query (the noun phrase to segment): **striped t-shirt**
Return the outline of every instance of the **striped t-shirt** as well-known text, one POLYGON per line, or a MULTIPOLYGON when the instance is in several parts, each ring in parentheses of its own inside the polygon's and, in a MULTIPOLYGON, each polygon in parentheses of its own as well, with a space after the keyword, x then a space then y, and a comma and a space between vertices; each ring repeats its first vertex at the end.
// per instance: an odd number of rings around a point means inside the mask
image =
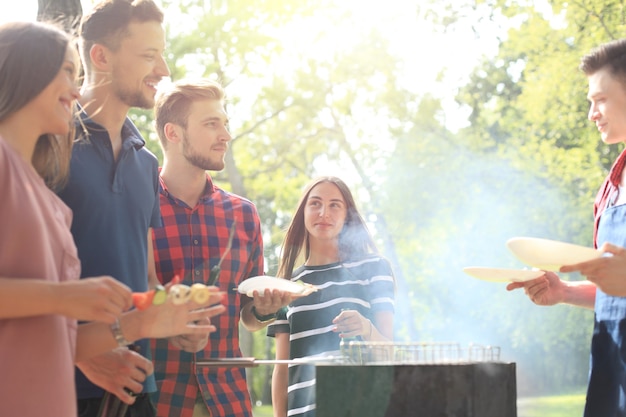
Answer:
MULTIPOLYGON (((318 266, 303 266, 294 271, 292 281, 300 280, 317 287, 318 291, 296 300, 286 308, 279 312, 277 320, 268 327, 267 335, 273 337, 278 333, 290 333, 290 359, 338 354, 340 339, 339 334, 332 331, 335 326, 331 321, 345 309, 358 310, 363 316, 373 321, 375 313, 381 311, 394 311, 394 281, 392 271, 388 261, 379 256, 372 256, 361 260, 318 266)), ((289 365, 288 397, 288 416, 314 417, 315 413, 315 367, 311 365, 289 365)))

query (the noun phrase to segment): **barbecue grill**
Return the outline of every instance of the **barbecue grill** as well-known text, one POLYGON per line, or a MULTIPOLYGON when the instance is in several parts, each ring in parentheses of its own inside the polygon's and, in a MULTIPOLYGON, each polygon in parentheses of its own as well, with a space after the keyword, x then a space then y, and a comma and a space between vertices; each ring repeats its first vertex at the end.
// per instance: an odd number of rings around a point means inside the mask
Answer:
POLYGON ((457 343, 423 343, 363 342, 351 341, 344 349, 325 357, 288 360, 259 360, 252 358, 212 359, 196 362, 201 366, 241 366, 246 367, 281 363, 310 364, 316 368, 316 417, 403 417, 408 416, 431 417, 517 417, 516 400, 516 371, 514 363, 500 362, 500 347, 473 345, 462 347, 457 343))

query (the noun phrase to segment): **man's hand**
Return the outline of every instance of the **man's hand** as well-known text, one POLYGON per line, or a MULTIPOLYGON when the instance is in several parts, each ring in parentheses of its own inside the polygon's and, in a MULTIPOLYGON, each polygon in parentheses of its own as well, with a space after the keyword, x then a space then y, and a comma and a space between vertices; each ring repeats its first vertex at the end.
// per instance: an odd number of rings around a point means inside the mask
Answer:
POLYGON ((565 266, 560 269, 561 272, 579 272, 589 280, 597 285, 604 293, 614 296, 621 297, 626 297, 626 249, 606 242, 600 249, 602 252, 611 254, 613 256, 604 256, 593 260, 572 265, 565 266))
POLYGON ((153 367, 152 362, 139 354, 127 348, 118 348, 109 352, 78 363, 77 365, 90 381, 109 392, 115 395, 122 401, 128 404, 133 404, 136 399, 125 391, 128 390, 134 393, 140 393, 142 390, 142 384, 148 375, 153 374, 153 367))
MULTIPOLYGON (((181 350, 192 353, 199 352, 207 346, 209 337, 207 333, 206 335, 181 335, 173 337, 169 339, 170 343, 175 347, 181 350)), ((206 318, 201 320, 195 324, 209 325, 211 324, 209 319, 206 318)))
POLYGON ((506 289, 509 291, 519 288, 524 288, 525 293, 533 303, 543 306, 550 306, 564 301, 564 284, 554 272, 547 272, 542 276, 533 280, 522 282, 514 282, 507 285, 506 289))

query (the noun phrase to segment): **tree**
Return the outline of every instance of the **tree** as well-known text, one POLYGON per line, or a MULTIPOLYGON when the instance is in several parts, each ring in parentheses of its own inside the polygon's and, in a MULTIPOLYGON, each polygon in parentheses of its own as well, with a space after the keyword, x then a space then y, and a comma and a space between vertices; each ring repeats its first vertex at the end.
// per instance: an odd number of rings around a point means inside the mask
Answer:
POLYGON ((82 6, 80 0, 38 0, 38 8, 37 21, 43 21, 56 22, 61 24, 66 32, 76 36, 79 23, 82 16, 82 6))
MULTIPOLYGON (((390 119, 402 120, 405 104, 401 101, 407 97, 396 77, 398 59, 389 53, 385 38, 375 31, 365 31, 358 43, 312 55, 307 48, 286 50, 281 40, 288 36, 288 26, 319 27, 318 22, 330 20, 337 25, 357 25, 350 13, 328 2, 307 2, 261 1, 253 4, 191 1, 180 6, 185 16, 193 15, 194 19, 182 25, 169 19, 168 56, 174 80, 184 75, 214 77, 226 85, 235 140, 232 144, 225 171, 213 176, 220 184, 256 202, 267 237, 265 248, 269 275, 275 273, 283 230, 289 219, 303 185, 323 170, 318 166, 330 164, 338 166, 357 183, 356 192, 364 199, 363 209, 372 221, 386 254, 395 262, 400 285, 403 276, 391 232, 387 229, 385 215, 376 203, 382 194, 377 177, 385 168, 386 149, 392 149, 395 140, 387 126, 390 119), (386 145, 381 147, 381 138, 385 138, 386 145), (378 124, 372 130, 373 120, 378 124)), ((264 355, 269 340, 259 333, 255 346, 244 346, 245 351, 264 355)), ((332 43, 334 38, 320 31, 311 34, 311 38, 320 43, 332 43)))
MULTIPOLYGON (((458 147, 452 153, 441 144, 435 148, 435 154, 450 157, 441 179, 427 175, 423 180, 443 183, 457 201, 449 201, 447 194, 438 198, 438 207, 443 213, 430 213, 426 210, 417 211, 452 228, 460 237, 471 223, 478 227, 473 238, 461 237, 462 241, 472 242, 472 246, 450 245, 457 255, 472 254, 464 261, 511 262, 499 251, 475 250, 484 246, 479 242, 497 237, 500 242, 516 233, 547 237, 591 246, 591 205, 597 188, 620 149, 610 149, 601 144, 596 131, 587 121, 586 86, 585 77, 577 69, 579 58, 593 47, 623 33, 624 10, 620 1, 582 1, 573 2, 550 1, 551 10, 539 9, 536 2, 465 2, 465 10, 484 9, 482 24, 496 19, 506 30, 500 40, 497 56, 489 57, 472 73, 471 80, 457 95, 458 104, 471 109, 470 125, 453 137, 458 147), (477 200, 487 202, 483 206, 489 221, 471 215, 477 200), (444 214, 459 206, 469 208, 458 214, 444 214), (470 159, 463 157, 467 152, 472 155, 470 159)), ((505 307, 500 300, 505 295, 482 292, 481 298, 503 317, 497 321, 501 336, 510 336, 508 346, 516 350, 524 372, 524 391, 532 384, 535 390, 555 385, 568 386, 582 385, 586 379, 591 322, 590 313, 564 306, 548 310, 526 309, 523 304, 505 307), (564 351, 570 362, 563 362, 564 351)), ((432 226, 428 233, 449 245, 449 231, 432 226)), ((487 320, 484 309, 463 304, 469 316, 487 320)), ((436 15, 434 22, 458 23, 456 16, 436 15)), ((405 162, 410 151, 404 149, 397 157, 405 162)), ((425 174, 439 171, 428 163, 425 174)), ((456 300, 459 294, 452 290, 447 292, 456 300)), ((436 245, 438 251, 447 249, 436 245)))
MULTIPOLYGON (((233 135, 225 171, 212 174, 216 182, 256 203, 263 223, 267 274, 275 275, 283 233, 304 184, 317 174, 338 173, 353 187, 359 205, 386 256, 393 262, 398 279, 396 336, 399 340, 499 344, 505 360, 519 361, 521 393, 544 391, 553 386, 574 386, 585 383, 590 326, 579 326, 590 321, 589 312, 565 307, 538 309, 520 293, 506 294, 501 286, 468 278, 461 269, 470 265, 522 267, 503 245, 510 236, 536 235, 590 245, 590 203, 617 150, 604 148, 586 121, 585 79, 576 69, 578 58, 592 46, 621 32, 623 12, 618 1, 551 2, 554 18, 535 8, 534 2, 481 1, 427 2, 415 7, 416 24, 429 24, 437 33, 451 33, 470 21, 477 37, 497 32, 498 51, 472 71, 468 82, 456 95, 458 107, 468 110, 470 125, 459 130, 448 127, 448 108, 441 97, 407 88, 400 72, 406 55, 414 54, 412 39, 401 52, 392 52, 388 33, 364 23, 349 7, 349 2, 266 0, 231 3, 223 0, 164 0, 168 38, 167 58, 174 80, 190 75, 218 79, 226 88, 233 135), (350 27, 353 39, 340 38, 331 28, 350 27), (293 36, 305 32, 309 35, 297 44, 293 36)), ((242 332, 244 354, 263 358, 272 354, 271 341, 261 332, 252 335, 242 332)), ((253 399, 268 402, 269 367, 254 368, 250 381, 253 399)), ((133 110, 130 115, 148 139, 148 146, 161 158, 152 126, 151 111, 133 110)), ((445 69, 437 82, 447 82, 445 69)), ((368 2, 360 2, 359 9, 373 6, 368 2)))

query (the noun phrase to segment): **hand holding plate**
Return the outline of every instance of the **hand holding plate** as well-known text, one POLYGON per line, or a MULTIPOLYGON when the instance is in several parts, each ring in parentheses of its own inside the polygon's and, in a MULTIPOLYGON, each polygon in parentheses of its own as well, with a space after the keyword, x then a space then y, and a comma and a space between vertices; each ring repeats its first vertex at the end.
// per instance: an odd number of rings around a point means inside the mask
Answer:
POLYGON ((291 292, 275 289, 271 290, 267 288, 261 291, 257 290, 253 290, 253 297, 254 307, 257 313, 263 316, 273 314, 283 307, 291 303, 296 298, 300 296, 291 292))
POLYGON ((579 272, 590 281, 595 283, 602 291, 610 295, 615 296, 622 297, 626 296, 626 249, 609 243, 605 243, 599 250, 602 252, 611 254, 613 256, 606 256, 593 260, 576 264, 561 267, 561 272, 579 272))
POLYGON ((546 272, 545 275, 531 281, 519 282, 514 282, 507 285, 506 289, 509 291, 519 288, 524 288, 525 293, 533 303, 543 306, 548 306, 563 302, 565 298, 564 295, 565 285, 557 275, 553 272, 546 272))
POLYGON ((255 297, 255 291, 260 296, 264 295, 266 289, 273 290, 278 290, 282 292, 291 292, 293 297, 308 295, 313 292, 317 291, 317 288, 309 284, 298 282, 294 282, 290 280, 286 279, 269 276, 256 276, 245 280, 238 286, 237 290, 241 293, 246 295, 251 298, 255 297))

